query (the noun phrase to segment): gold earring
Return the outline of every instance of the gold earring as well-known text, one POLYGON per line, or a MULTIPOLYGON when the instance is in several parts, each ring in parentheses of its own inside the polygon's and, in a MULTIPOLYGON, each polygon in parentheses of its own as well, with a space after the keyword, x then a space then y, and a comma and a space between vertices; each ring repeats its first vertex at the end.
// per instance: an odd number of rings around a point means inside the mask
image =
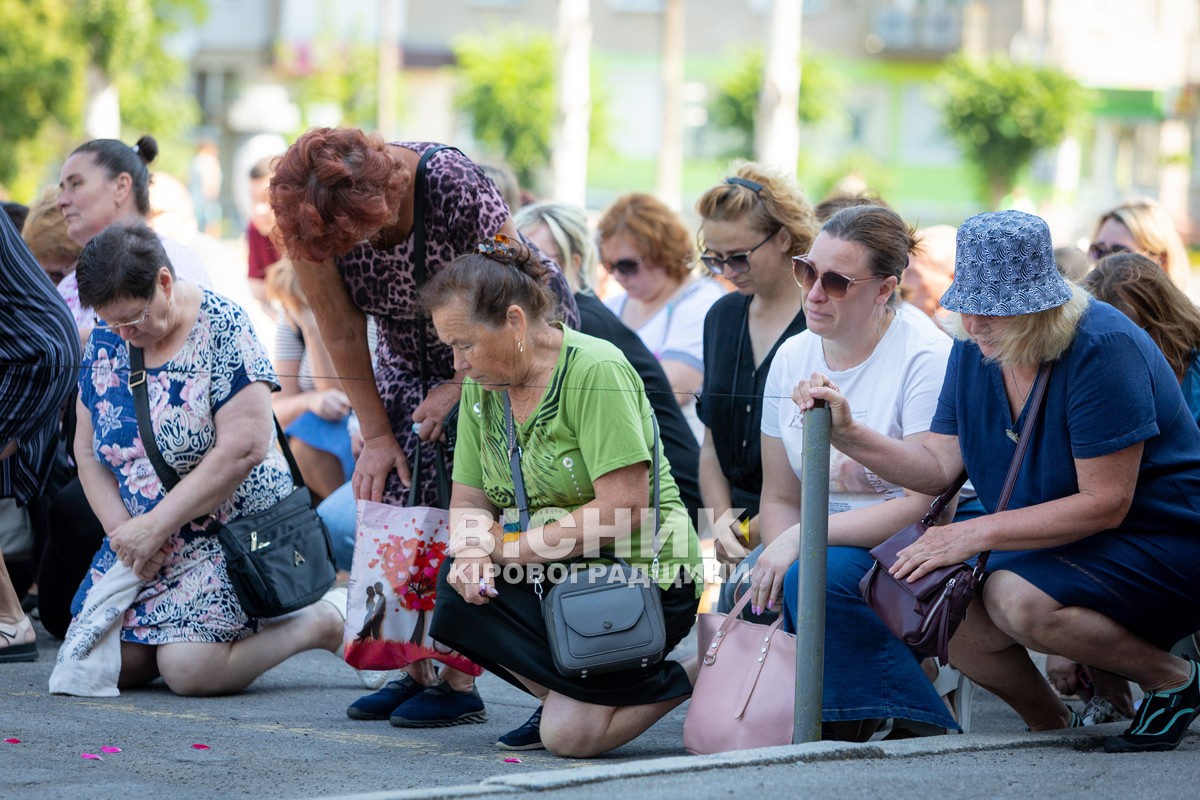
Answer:
POLYGON ((517 349, 519 353, 524 353, 524 344, 523 340, 518 339, 517 342, 517 349))

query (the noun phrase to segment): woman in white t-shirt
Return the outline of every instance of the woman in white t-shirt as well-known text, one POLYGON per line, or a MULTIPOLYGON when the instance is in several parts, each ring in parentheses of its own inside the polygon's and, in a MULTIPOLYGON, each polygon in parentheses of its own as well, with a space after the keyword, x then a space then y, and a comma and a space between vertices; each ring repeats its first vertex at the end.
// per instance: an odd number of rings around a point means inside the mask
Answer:
POLYGON ((620 197, 604 214, 598 225, 602 263, 624 291, 604 300, 625 325, 635 331, 660 362, 698 444, 703 442, 704 426, 696 414, 696 395, 703 381, 703 326, 708 310, 726 291, 714 280, 694 274, 695 253, 692 238, 680 217, 653 196, 636 193, 620 197))
MULTIPOLYGON (((916 244, 912 230, 891 210, 877 205, 846 208, 826 221, 809 254, 793 258, 794 273, 803 290, 807 329, 784 343, 774 358, 766 383, 762 421, 763 486, 759 522, 765 547, 751 572, 752 605, 756 611, 784 606, 785 626, 794 631, 802 464, 802 417, 791 397, 794 386, 815 372, 827 373, 852 402, 856 418, 886 435, 903 438, 927 431, 933 416, 951 347, 950 338, 897 313, 897 282, 916 244)), ((911 651, 890 633, 858 594, 858 582, 872 563, 867 550, 924 515, 933 499, 885 481, 834 449, 830 452, 829 533, 823 715, 827 738, 865 740, 887 719, 914 721, 942 729, 959 727, 911 651)))

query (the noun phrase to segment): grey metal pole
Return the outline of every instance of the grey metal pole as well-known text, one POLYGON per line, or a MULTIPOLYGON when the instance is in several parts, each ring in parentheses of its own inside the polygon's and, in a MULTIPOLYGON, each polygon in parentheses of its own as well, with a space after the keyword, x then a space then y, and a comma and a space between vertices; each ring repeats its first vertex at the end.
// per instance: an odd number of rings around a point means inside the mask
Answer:
POLYGON ((799 572, 796 623, 797 644, 793 744, 821 740, 821 724, 826 596, 826 555, 828 540, 828 502, 831 413, 824 401, 816 401, 816 407, 805 413, 803 421, 803 454, 799 572))

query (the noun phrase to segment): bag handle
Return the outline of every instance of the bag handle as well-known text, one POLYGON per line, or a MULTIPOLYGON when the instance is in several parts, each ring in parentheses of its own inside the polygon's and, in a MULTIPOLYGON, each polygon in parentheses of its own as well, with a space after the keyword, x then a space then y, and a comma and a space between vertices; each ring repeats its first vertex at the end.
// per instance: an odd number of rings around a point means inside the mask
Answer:
MULTIPOLYGON (((510 530, 511 523, 506 523, 504 527, 505 533, 523 532, 529 529, 528 502, 524 485, 521 464, 522 450, 516 441, 514 421, 509 393, 505 390, 502 394, 505 413, 508 444, 509 464, 514 486, 514 494, 517 505, 519 530, 510 530)), ((657 582, 659 571, 660 529, 660 494, 659 459, 660 441, 659 428, 656 416, 651 409, 651 417, 653 437, 652 454, 654 509, 651 574, 652 578, 657 582)))
MULTIPOLYGON (((446 467, 444 445, 440 442, 435 442, 436 454, 435 463, 438 497, 438 502, 449 504, 450 490, 446 467)), ((423 443, 418 435, 410 479, 410 485, 408 490, 407 507, 415 507, 418 503, 419 498, 423 443)))
MULTIPOLYGON (((459 149, 448 145, 436 145, 426 150, 419 158, 415 173, 413 195, 414 199, 413 220, 413 235, 414 239, 413 258, 413 277, 415 289, 419 291, 427 279, 424 217, 426 201, 426 185, 427 163, 433 155, 444 150, 453 150, 462 154, 459 149)), ((428 320, 422 315, 418 315, 419 338, 418 344, 420 371, 420 380, 423 394, 427 394, 429 389, 429 367, 427 355, 427 334, 428 320)))
MULTIPOLYGON (((1014 489, 1016 480, 1032 434, 1033 427, 1040 412, 1054 362, 1046 362, 1041 365, 1033 386, 1031 399, 1023 426, 1017 441, 1017 446, 1011 463, 994 513, 998 513, 1006 509, 1014 489)), ((990 550, 981 553, 974 571, 977 577, 984 574, 990 550)))
MULTIPOLYGON (((134 399, 139 433, 146 453, 164 487, 164 493, 174 488, 181 480, 176 470, 167 463, 158 446, 155 437, 149 411, 148 394, 145 383, 147 377, 142 349, 131 345, 128 348, 131 367, 128 384, 134 399)), ((305 488, 305 483, 287 441, 287 436, 283 431, 277 418, 273 415, 277 440, 289 465, 295 488, 305 488)), ((212 515, 196 517, 195 523, 200 524, 212 515)))

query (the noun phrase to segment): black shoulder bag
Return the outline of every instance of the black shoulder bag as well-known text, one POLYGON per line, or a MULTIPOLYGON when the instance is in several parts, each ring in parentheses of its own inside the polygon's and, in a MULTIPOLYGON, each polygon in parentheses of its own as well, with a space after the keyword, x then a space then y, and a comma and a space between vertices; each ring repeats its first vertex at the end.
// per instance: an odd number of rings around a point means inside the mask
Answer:
MULTIPOLYGON (((291 470, 294 490, 270 509, 256 514, 238 517, 221 524, 213 514, 194 521, 217 536, 224 551, 228 575, 244 611, 249 617, 268 618, 296 611, 318 600, 334 584, 336 573, 331 541, 325 525, 312 506, 311 497, 288 445, 286 436, 275 418, 276 435, 291 470)), ((174 488, 180 481, 179 475, 164 459, 156 443, 150 417, 143 354, 140 348, 129 346, 131 369, 129 385, 134 397, 140 435, 146 452, 166 492, 174 488)))
MULTIPOLYGON (((426 200, 426 185, 427 163, 434 154, 444 150, 462 151, 448 145, 437 145, 425 151, 419 158, 414 180, 413 259, 413 276, 415 288, 418 293, 427 280, 424 216, 426 200)), ((450 411, 443 422, 445 440, 434 443, 439 481, 437 507, 448 508, 450 500, 449 483, 445 479, 447 452, 453 450, 456 436, 458 409, 456 404, 450 411)), ((427 396, 430 389, 430 371, 427 352, 427 334, 428 320, 421 314, 417 319, 419 329, 418 344, 420 379, 423 396, 427 396)), ((414 506, 419 488, 416 475, 421 457, 421 443, 418 439, 410 493, 409 505, 414 506)))
MULTIPOLYGON (((654 508, 652 563, 649 575, 614 554, 611 561, 590 563, 582 559, 570 565, 564 579, 544 594, 540 579, 535 581, 535 591, 540 601, 552 657, 556 667, 562 676, 583 679, 589 675, 651 667, 664 658, 666 640, 664 615, 658 584, 660 536, 659 465, 659 437, 657 419, 651 411, 653 431, 652 457, 654 508)), ((514 422, 508 392, 503 392, 510 463, 521 532, 529 530, 528 505, 520 462, 522 449, 516 443, 514 422)))

